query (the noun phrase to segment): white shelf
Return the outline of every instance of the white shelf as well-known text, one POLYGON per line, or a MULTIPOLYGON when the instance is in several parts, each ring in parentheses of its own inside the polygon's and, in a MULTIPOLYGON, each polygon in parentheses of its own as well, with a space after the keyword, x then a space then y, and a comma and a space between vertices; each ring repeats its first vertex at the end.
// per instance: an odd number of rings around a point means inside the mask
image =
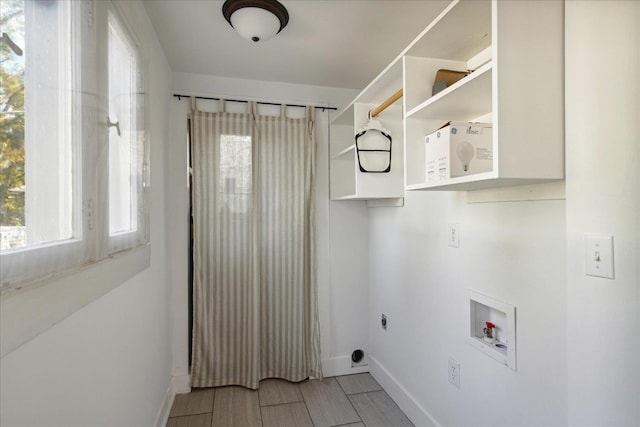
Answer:
POLYGON ((487 172, 478 174, 452 178, 444 182, 440 181, 431 183, 417 184, 411 184, 406 186, 406 190, 415 191, 427 190, 434 191, 469 191, 485 189, 543 184, 560 181, 556 179, 513 178, 501 178, 494 172, 487 172))
POLYGON ((491 15, 491 0, 473 0, 471 1, 454 1, 436 18, 424 30, 403 52, 400 56, 416 56, 428 58, 437 58, 462 61, 466 61, 491 45, 492 34, 491 15))
POLYGON ((343 200, 346 198, 355 196, 356 190, 355 159, 355 150, 348 147, 339 152, 331 158, 330 163, 331 176, 330 177, 330 190, 331 198, 335 200, 343 200))
POLYGON ((493 172, 487 172, 483 173, 453 178, 447 180, 445 185, 440 181, 428 183, 416 183, 407 185, 406 190, 431 190, 433 189, 446 191, 451 190, 462 190, 477 189, 472 187, 482 188, 483 183, 490 183, 487 185, 492 185, 492 181, 497 179, 497 175, 493 172))
POLYGON ((443 122, 451 120, 468 121, 491 112, 492 63, 487 63, 471 74, 435 95, 405 114, 409 118, 437 119, 443 122))
POLYGON ((353 125, 354 111, 353 104, 350 104, 344 109, 340 112, 338 114, 331 122, 332 125, 353 125))
POLYGON ((347 147, 332 156, 332 160, 335 159, 339 159, 345 156, 353 155, 353 153, 355 150, 355 144, 352 145, 347 147))
POLYGON ((357 197, 358 196, 351 194, 353 195, 349 195, 337 196, 333 198, 331 199, 335 201, 356 200, 364 200, 357 197))
POLYGON ((372 106, 373 109, 382 101, 388 98, 398 90, 403 87, 402 64, 401 57, 398 57, 390 64, 366 87, 361 91, 359 95, 332 120, 331 124, 344 125, 353 125, 355 120, 355 104, 377 104, 372 106))
POLYGON ((405 190, 473 190, 544 183, 564 180, 564 144, 563 87, 564 81, 563 40, 564 24, 562 4, 557 2, 507 2, 493 0, 489 2, 454 1, 406 52, 414 56, 406 58, 405 83, 410 90, 405 116, 405 190), (427 183, 424 138, 449 121, 471 121, 492 123, 492 149, 493 163, 491 171, 427 183), (433 78, 438 67, 459 70, 484 63, 472 73, 432 97, 430 92, 433 78), (484 31, 491 35, 490 40, 480 36, 484 31), (531 34, 536 34, 536 43, 531 42, 531 34), (459 62, 445 64, 443 60, 459 62))
POLYGON ((403 197, 405 190, 472 190, 545 183, 564 179, 564 44, 563 40, 564 28, 563 6, 561 2, 508 2, 496 0, 454 0, 331 122, 331 200, 396 198, 403 197), (427 183, 424 138, 448 121, 472 121, 492 123, 492 150, 493 162, 491 171, 427 183), (357 167, 357 157, 353 148, 355 131, 367 122, 369 112, 401 88, 405 91, 401 107, 399 102, 383 112, 378 119, 393 136, 391 174, 362 173, 357 167), (432 88, 438 69, 464 70, 475 68, 474 72, 432 97, 432 88))
MULTIPOLYGON (((331 124, 330 193, 331 200, 362 200, 395 199, 404 197, 403 149, 404 143, 402 108, 398 105, 392 105, 377 117, 379 121, 389 132, 392 138, 391 149, 391 170, 387 173, 372 173, 362 172, 359 167, 355 142, 355 132, 369 122, 368 113, 385 99, 382 98, 375 102, 352 102, 338 121, 331 124), (352 123, 344 124, 339 120, 346 117, 350 119, 352 123)), ((374 90, 379 94, 392 93, 398 90, 395 86, 384 87, 383 82, 396 81, 385 76, 378 79, 375 85, 369 85, 370 90, 374 90)), ((373 95, 367 92, 360 95, 357 100, 365 99, 370 100, 373 95)))

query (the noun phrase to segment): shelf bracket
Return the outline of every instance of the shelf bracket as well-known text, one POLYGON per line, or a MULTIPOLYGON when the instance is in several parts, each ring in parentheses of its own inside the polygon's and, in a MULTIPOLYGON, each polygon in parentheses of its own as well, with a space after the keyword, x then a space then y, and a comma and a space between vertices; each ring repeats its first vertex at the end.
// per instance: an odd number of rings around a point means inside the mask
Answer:
POLYGON ((390 198, 374 199, 370 199, 366 200, 366 208, 393 207, 404 207, 404 196, 399 198, 390 198))

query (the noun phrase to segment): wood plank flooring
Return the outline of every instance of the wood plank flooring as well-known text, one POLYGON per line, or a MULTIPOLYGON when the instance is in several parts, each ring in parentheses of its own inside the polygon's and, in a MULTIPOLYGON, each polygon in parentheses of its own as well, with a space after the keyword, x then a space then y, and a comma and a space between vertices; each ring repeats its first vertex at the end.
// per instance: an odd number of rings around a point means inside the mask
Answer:
POLYGON ((193 389, 191 393, 176 396, 166 427, 336 427, 406 427, 414 426, 369 373, 328 378, 322 381, 313 380, 293 383, 277 379, 262 380, 257 391, 234 386, 203 389, 193 389))

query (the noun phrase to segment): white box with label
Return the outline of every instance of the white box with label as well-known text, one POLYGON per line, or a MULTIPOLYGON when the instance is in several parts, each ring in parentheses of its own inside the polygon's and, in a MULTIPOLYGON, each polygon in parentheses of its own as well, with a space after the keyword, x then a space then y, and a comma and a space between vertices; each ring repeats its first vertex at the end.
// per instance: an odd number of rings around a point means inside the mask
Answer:
POLYGON ((462 176, 491 171, 493 163, 492 136, 492 123, 451 122, 449 125, 425 137, 425 156, 427 182, 433 182, 462 176))

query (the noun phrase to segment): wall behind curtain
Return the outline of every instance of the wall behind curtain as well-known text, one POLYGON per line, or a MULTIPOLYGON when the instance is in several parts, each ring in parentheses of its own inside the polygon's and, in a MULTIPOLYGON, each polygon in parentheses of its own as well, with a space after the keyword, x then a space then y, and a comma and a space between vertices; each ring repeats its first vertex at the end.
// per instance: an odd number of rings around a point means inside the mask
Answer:
MULTIPOLYGON (((317 160, 316 193, 317 218, 318 294, 324 376, 351 372, 350 355, 356 342, 365 347, 368 340, 366 279, 364 274, 354 278, 350 267, 343 266, 335 270, 329 264, 335 258, 348 259, 364 273, 367 264, 366 241, 359 237, 367 230, 366 209, 362 203, 335 205, 328 200, 328 146, 327 113, 316 115, 317 160), (340 238, 347 242, 356 242, 359 251, 354 252, 351 246, 337 245, 330 256, 330 246, 335 245, 335 240, 329 238, 341 230, 340 238)), ((175 202, 167 211, 168 221, 174 226, 169 232, 171 243, 171 271, 172 289, 174 378, 177 392, 185 392, 189 389, 188 374, 187 296, 186 292, 188 235, 188 198, 186 162, 187 162, 185 121, 190 108, 189 101, 174 99, 172 103, 172 129, 169 155, 173 160, 168 171, 169 198, 175 202)), ((183 73, 173 73, 173 89, 176 93, 235 99, 249 99, 296 104, 343 106, 347 104, 357 95, 358 91, 323 87, 227 78, 183 73)), ((199 107, 217 108, 216 101, 199 101, 199 107)))

